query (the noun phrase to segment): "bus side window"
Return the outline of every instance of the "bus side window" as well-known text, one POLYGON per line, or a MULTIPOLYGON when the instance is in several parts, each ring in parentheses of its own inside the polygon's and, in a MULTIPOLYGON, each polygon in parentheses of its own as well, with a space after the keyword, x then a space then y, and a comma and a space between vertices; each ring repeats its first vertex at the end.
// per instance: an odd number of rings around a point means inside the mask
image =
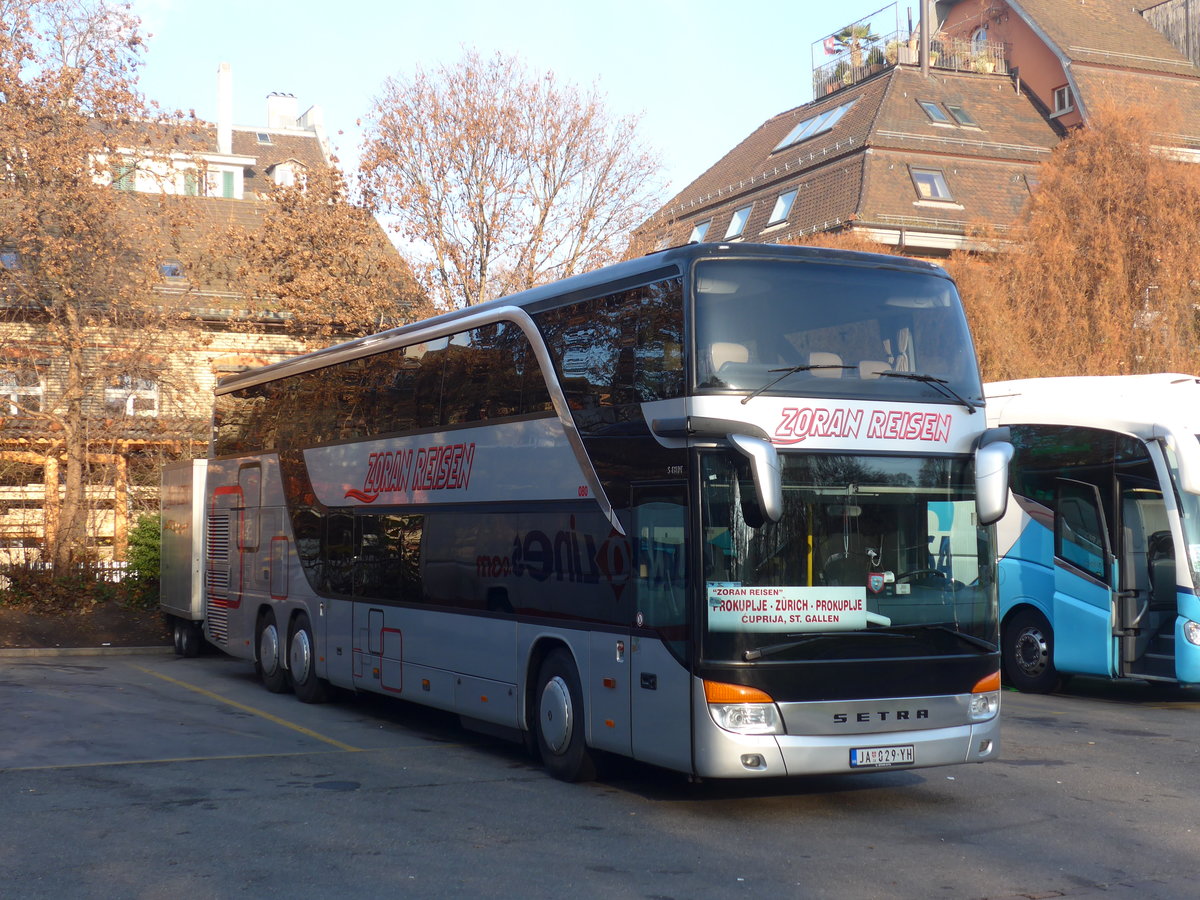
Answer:
POLYGON ((1093 485, 1067 479, 1059 479, 1057 487, 1055 529, 1055 555, 1101 580, 1108 581, 1108 547, 1105 522, 1098 489, 1093 485))
POLYGON ((682 494, 682 489, 669 488, 635 488, 634 492, 643 494, 642 501, 633 507, 633 525, 637 613, 641 626, 653 628, 669 628, 686 624, 686 568, 685 549, 686 508, 682 496, 672 497, 675 493, 682 494))

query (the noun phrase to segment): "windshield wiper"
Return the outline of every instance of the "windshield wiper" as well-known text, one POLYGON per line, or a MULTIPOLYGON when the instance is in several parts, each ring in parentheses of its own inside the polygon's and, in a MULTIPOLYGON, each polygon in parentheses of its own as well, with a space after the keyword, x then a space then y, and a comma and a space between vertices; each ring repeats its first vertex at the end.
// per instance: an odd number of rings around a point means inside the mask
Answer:
POLYGON ((824 639, 849 636, 864 636, 890 638, 913 639, 915 635, 891 631, 870 630, 866 631, 848 631, 822 632, 799 640, 769 645, 754 649, 744 651, 743 657, 746 661, 750 661, 773 655, 824 639))
POLYGON ((739 402, 744 405, 757 396, 774 386, 787 377, 800 372, 821 369, 857 369, 857 366, 838 364, 804 364, 783 368, 771 369, 767 371, 771 373, 780 372, 779 376, 756 389, 739 402))
POLYGON ((883 371, 878 373, 879 377, 892 377, 916 381, 929 384, 946 396, 959 402, 972 414, 977 410, 976 405, 962 396, 950 387, 946 380, 928 374, 904 372, 883 371))
POLYGON ((968 634, 948 625, 942 624, 921 625, 922 630, 931 631, 940 631, 950 634, 964 642, 989 652, 995 652, 998 648, 995 644, 973 635, 968 634))

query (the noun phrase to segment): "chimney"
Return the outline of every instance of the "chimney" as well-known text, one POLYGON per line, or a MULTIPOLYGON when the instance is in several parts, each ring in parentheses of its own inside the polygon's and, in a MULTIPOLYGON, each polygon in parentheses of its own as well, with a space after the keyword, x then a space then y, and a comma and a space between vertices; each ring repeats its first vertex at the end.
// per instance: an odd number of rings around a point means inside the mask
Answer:
POLYGON ((267 128, 292 129, 297 128, 298 104, 297 98, 291 94, 273 92, 267 96, 267 128))
POLYGON ((218 75, 217 120, 217 152, 223 154, 232 154, 232 125, 233 105, 232 74, 230 64, 224 62, 219 65, 218 75))

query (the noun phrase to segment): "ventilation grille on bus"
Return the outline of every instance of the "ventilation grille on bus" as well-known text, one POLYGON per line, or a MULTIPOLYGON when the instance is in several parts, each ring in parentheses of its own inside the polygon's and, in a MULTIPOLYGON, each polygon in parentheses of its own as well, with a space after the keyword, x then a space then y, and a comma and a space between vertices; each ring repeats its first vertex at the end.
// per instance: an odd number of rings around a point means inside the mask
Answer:
POLYGON ((207 550, 208 554, 206 577, 207 621, 210 638, 217 643, 225 644, 228 640, 228 598, 230 575, 228 563, 230 534, 229 515, 223 513, 210 515, 207 522, 208 534, 207 550))

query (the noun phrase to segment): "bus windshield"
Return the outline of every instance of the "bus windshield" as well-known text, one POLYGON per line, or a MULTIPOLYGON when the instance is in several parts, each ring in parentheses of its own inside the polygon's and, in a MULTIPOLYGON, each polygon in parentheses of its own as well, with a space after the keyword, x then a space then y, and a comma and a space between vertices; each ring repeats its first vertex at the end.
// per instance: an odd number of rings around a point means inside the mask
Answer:
POLYGON ((779 522, 764 522, 755 514, 753 485, 743 463, 728 453, 713 452, 702 455, 701 501, 704 530, 705 621, 703 631, 703 657, 710 661, 747 661, 758 659, 841 659, 926 656, 995 652, 998 626, 989 593, 993 579, 988 532, 975 524, 971 465, 963 459, 821 454, 782 454, 784 513, 779 522))
POLYGON ((766 392, 811 396, 861 397, 922 402, 955 402, 956 395, 975 405, 982 399, 982 389, 961 304, 952 281, 931 272, 886 268, 855 268, 853 279, 846 276, 846 266, 799 261, 714 259, 697 262, 694 273, 697 389, 702 392, 766 392))

